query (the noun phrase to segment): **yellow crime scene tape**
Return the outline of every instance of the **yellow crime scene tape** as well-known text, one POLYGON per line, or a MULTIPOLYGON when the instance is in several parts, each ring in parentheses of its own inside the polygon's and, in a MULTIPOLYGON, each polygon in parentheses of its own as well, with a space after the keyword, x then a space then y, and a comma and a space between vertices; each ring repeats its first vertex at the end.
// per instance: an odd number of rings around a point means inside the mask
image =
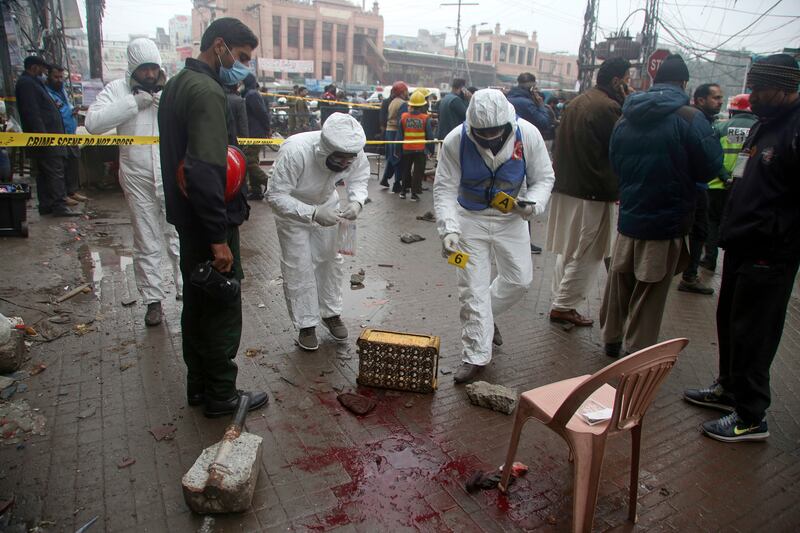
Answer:
MULTIPOLYGON (((118 146, 151 145, 159 144, 159 137, 155 136, 90 135, 74 134, 52 134, 30 133, 0 132, 0 147, 47 147, 70 146, 118 146)), ((243 145, 281 145, 286 139, 260 138, 238 138, 238 144, 243 145)), ((367 144, 375 145, 386 144, 406 144, 435 143, 442 142, 438 140, 422 141, 412 140, 414 141, 367 141, 367 144)))
POLYGON ((289 99, 299 99, 309 101, 314 101, 328 103, 345 106, 361 107, 373 109, 380 109, 379 105, 364 103, 353 103, 345 101, 332 100, 309 97, 303 97, 295 95, 291 95, 278 93, 263 93, 262 91, 261 95, 275 97, 276 99, 281 97, 289 99))
POLYGON ((0 96, 0 100, 3 101, 9 101, 13 102, 16 101, 16 98, 12 96, 0 96))

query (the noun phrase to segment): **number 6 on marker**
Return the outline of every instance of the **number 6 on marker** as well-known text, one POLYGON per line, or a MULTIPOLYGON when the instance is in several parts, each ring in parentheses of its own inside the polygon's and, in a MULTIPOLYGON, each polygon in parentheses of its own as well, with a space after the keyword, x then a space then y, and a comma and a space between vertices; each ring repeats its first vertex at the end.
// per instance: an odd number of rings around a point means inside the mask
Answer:
POLYGON ((459 252, 453 252, 448 257, 448 263, 455 266, 464 269, 469 259, 469 255, 465 253, 459 252))

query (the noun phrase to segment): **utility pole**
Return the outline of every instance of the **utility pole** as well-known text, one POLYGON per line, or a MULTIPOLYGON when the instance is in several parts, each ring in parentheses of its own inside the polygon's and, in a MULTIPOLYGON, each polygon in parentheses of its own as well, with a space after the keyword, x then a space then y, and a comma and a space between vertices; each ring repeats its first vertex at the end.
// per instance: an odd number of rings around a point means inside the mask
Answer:
POLYGON ((8 42, 5 23, 5 4, 0 5, 0 74, 3 78, 3 96, 10 96, 14 94, 14 74, 12 70, 8 42))
POLYGON ((102 21, 104 5, 104 0, 86 0, 87 31, 90 72, 90 77, 94 79, 101 79, 103 74, 102 59, 102 29, 101 25, 102 21))
POLYGON ((467 3, 460 0, 456 3, 441 3, 440 6, 457 6, 457 24, 455 29, 456 37, 455 49, 452 74, 451 78, 455 78, 458 73, 460 72, 458 64, 460 54, 463 53, 464 66, 471 85, 471 77, 469 71, 468 63, 462 40, 461 31, 461 6, 476 6, 480 4, 476 2, 467 3))
POLYGON ((579 92, 583 93, 592 86, 593 74, 595 63, 595 54, 594 45, 598 11, 599 7, 599 0, 588 0, 584 20, 584 29, 579 49, 578 66, 579 92))
POLYGON ((652 53, 656 50, 658 38, 658 30, 660 5, 660 0, 647 0, 644 24, 642 34, 642 58, 639 75, 641 80, 644 82, 649 79, 647 71, 647 65, 648 59, 652 53))

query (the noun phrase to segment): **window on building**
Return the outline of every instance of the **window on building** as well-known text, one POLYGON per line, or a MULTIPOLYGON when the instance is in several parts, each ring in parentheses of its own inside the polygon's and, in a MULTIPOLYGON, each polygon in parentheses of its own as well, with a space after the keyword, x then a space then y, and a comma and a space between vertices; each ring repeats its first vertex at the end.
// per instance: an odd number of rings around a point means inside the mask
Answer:
POLYGON ((534 53, 535 49, 533 48, 528 48, 527 53, 527 59, 526 63, 529 67, 533 65, 534 53))
POLYGON ((508 63, 514 63, 516 62, 517 52, 517 46, 515 45, 510 45, 510 47, 508 57, 508 63))
POLYGON ((281 16, 272 16, 273 34, 273 46, 280 47, 281 43, 281 16))
POLYGON ((303 39, 303 48, 314 48, 315 30, 316 23, 312 20, 304 20, 303 39))
POLYGON ((484 43, 483 46, 483 60, 486 62, 491 62, 492 60, 492 43, 484 43))
POLYGON ((362 27, 356 26, 354 30, 354 33, 357 34, 365 34, 367 33, 366 29, 362 27))
POLYGON ((344 65, 341 63, 336 63, 336 75, 335 79, 338 81, 343 81, 344 79, 344 65))
POLYGON ((480 43, 476 43, 473 47, 472 61, 478 62, 481 61, 481 45, 480 43))
POLYGON ((333 23, 327 23, 323 22, 322 29, 322 46, 323 50, 332 50, 333 27, 333 23))
POLYGON ((299 47, 299 29, 300 23, 299 19, 293 18, 288 18, 287 25, 287 45, 290 47, 299 47))
POLYGON ((543 71, 543 67, 544 61, 541 59, 540 58, 539 65, 539 71, 543 71))
POLYGON ((519 47, 517 62, 517 63, 521 65, 524 64, 525 58, 525 54, 526 48, 524 47, 519 47))
POLYGON ((567 63, 566 66, 566 75, 569 76, 571 75, 571 69, 572 65, 571 63, 567 63))
POLYGON ((347 26, 337 25, 336 39, 336 43, 337 51, 341 52, 345 52, 346 48, 347 34, 347 26))
POLYGON ((322 62, 322 77, 331 76, 331 63, 329 62, 322 62))
POLYGON ((499 58, 499 62, 506 62, 508 50, 508 45, 506 44, 501 44, 500 49, 499 58))

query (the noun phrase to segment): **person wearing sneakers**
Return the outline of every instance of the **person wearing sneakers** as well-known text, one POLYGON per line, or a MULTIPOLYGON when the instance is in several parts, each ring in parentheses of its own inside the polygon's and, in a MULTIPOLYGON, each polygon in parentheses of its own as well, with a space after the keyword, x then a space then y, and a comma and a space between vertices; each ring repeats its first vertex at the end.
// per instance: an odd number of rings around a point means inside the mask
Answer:
POLYGON ((364 151, 366 136, 361 126, 352 116, 342 113, 332 113, 319 131, 298 133, 290 137, 281 145, 267 189, 267 200, 276 215, 275 222, 281 250, 281 265, 284 293, 290 317, 299 334, 297 342, 302 350, 313 351, 320 347, 315 330, 321 321, 337 341, 347 340, 348 332, 341 318, 342 305, 343 259, 337 248, 337 224, 343 219, 352 221, 357 218, 366 200, 370 166, 364 151), (341 180, 346 184, 346 205, 340 210, 340 200, 335 184, 341 180))
MULTIPOLYGON (((182 299, 183 285, 179 262, 179 240, 175 227, 167 223, 159 145, 120 146, 120 181, 128 206, 134 233, 133 250, 134 271, 137 287, 147 308, 144 321, 147 326, 156 326, 162 322, 162 302, 166 297, 161 267, 164 249, 171 265, 178 299, 182 299)), ((161 67, 161 56, 155 43, 146 37, 130 41, 127 49, 128 75, 106 85, 88 111, 85 125, 90 134, 102 134, 115 129, 119 135, 158 136, 159 130, 157 118, 161 93, 167 78, 161 67)))
POLYGON ((444 139, 433 188, 435 213, 445 256, 459 251, 470 255, 465 268, 457 270, 463 345, 462 364, 453 376, 456 383, 463 383, 473 380, 492 359, 492 344, 502 345, 502 338, 494 321, 523 297, 532 280, 532 263, 527 220, 544 212, 555 179, 549 156, 541 135, 535 126, 517 117, 513 106, 498 89, 485 89, 475 92, 469 103, 465 123, 451 131, 444 139), (512 211, 505 213, 489 205, 500 191, 515 199, 512 211), (497 276, 492 280, 492 260, 496 264, 497 276))
MULTIPOLYGON (((688 402, 730 412, 721 418, 703 423, 702 428, 706 436, 725 442, 765 440, 769 435, 766 414, 771 402, 770 368, 779 346, 786 316, 800 262, 800 163, 800 69, 794 58, 787 54, 776 54, 755 62, 748 73, 746 83, 751 90, 750 107, 759 120, 750 130, 732 171, 732 184, 720 227, 720 245, 725 251, 717 311, 717 326, 719 353, 719 373, 717 382, 708 388, 685 390, 684 397, 688 402)), ((797 355, 787 346, 787 355, 797 355)))
POLYGON ((426 97, 421 90, 417 90, 411 96, 408 104, 410 110, 402 114, 399 122, 398 135, 398 141, 421 141, 417 144, 403 144, 399 146, 402 157, 401 167, 403 172, 403 189, 399 196, 403 200, 410 192, 412 201, 419 201, 419 196, 422 192, 422 180, 424 175, 426 162, 426 155, 432 153, 433 144, 422 142, 433 140, 433 132, 430 118, 427 112, 428 104, 426 97))
MULTIPOLYGON (((714 289, 701 281, 698 270, 700 265, 703 248, 708 239, 709 231, 709 184, 703 183, 696 183, 696 190, 695 207, 693 221, 688 240, 689 246, 689 266, 682 274, 682 278, 678 286, 678 291, 689 292, 705 295, 713 295, 714 289)), ((713 127, 723 103, 723 94, 719 85, 714 83, 707 83, 699 86, 693 94, 694 106, 701 111, 713 127)), ((718 137, 718 131, 714 127, 715 133, 718 137)))

